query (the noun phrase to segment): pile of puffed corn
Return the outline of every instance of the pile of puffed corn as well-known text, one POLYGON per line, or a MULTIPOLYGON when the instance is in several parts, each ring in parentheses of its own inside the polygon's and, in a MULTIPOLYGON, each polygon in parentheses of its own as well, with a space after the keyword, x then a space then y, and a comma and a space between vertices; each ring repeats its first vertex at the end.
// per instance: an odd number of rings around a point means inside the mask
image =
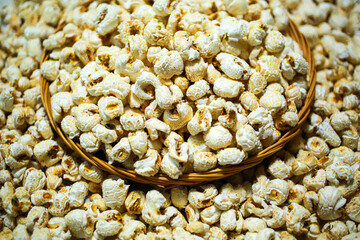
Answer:
POLYGON ((152 6, 146 3, 103 3, 93 2, 79 15, 73 16, 73 10, 66 11, 61 17, 64 27, 43 41, 43 47, 50 51, 48 60, 41 64, 41 75, 50 82, 52 115, 68 136, 76 141, 89 153, 103 151, 109 163, 135 170, 140 176, 153 176, 160 172, 174 179, 185 173, 209 171, 220 165, 240 164, 249 155, 255 154, 277 141, 282 133, 298 123, 298 109, 302 107, 309 86, 307 78, 308 64, 302 56, 298 46, 292 39, 283 35, 276 26, 286 28, 288 21, 282 5, 265 6, 258 19, 249 13, 247 5, 235 10, 230 7, 241 2, 214 2, 212 11, 201 5, 193 8, 194 1, 155 1, 152 6))
POLYGON ((23 1, 19 0, 0 9, 0 239, 219 239, 360 239, 360 196, 358 190, 360 183, 360 3, 355 0, 343 0, 334 2, 285 0, 281 1, 211 0, 134 0, 103 1, 67 0, 23 1), (50 82, 52 114, 65 133, 90 153, 103 151, 109 164, 135 170, 139 175, 150 176, 163 173, 174 179, 185 173, 202 172, 224 165, 238 164, 248 157, 269 146, 298 122, 297 114, 303 105, 308 89, 307 65, 297 44, 285 33, 288 23, 287 15, 291 17, 308 40, 315 57, 317 81, 314 105, 301 134, 275 155, 261 164, 229 178, 196 187, 177 187, 166 191, 138 185, 104 172, 77 156, 54 134, 40 99, 40 75, 50 82), (44 50, 49 52, 48 60, 40 64, 40 59, 44 50))

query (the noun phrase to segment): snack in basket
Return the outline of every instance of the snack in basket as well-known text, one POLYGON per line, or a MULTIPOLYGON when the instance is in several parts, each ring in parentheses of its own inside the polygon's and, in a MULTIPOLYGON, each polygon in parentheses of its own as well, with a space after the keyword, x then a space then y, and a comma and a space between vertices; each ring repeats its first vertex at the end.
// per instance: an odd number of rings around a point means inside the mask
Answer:
MULTIPOLYGON (((267 5, 259 17, 252 16, 253 12, 242 9, 242 1, 222 2, 214 4, 214 9, 194 8, 191 1, 162 2, 157 0, 152 8, 144 2, 135 5, 122 4, 92 3, 76 16, 71 10, 63 16, 64 21, 58 31, 50 35, 44 46, 49 52, 48 59, 41 64, 41 75, 50 82, 52 116, 70 138, 79 143, 86 152, 93 154, 104 151, 108 163, 134 170, 137 174, 148 177, 163 173, 175 180, 184 173, 205 172, 220 166, 235 165, 275 143, 287 131, 299 123, 298 112, 303 105, 309 86, 307 74, 309 66, 296 42, 281 32, 287 24, 287 18, 281 18, 277 10, 272 17, 267 5), (226 11, 244 14, 243 18, 231 16, 226 11)), ((278 6, 270 6, 278 9, 282 8, 278 6)))

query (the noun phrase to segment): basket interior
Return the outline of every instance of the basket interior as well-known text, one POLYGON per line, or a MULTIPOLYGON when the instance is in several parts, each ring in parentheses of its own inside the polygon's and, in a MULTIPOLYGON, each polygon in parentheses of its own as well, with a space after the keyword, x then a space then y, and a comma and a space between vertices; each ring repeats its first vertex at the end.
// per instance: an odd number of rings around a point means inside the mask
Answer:
MULTIPOLYGON (((163 186, 169 188, 180 185, 184 185, 191 186, 228 177, 261 163, 264 159, 274 154, 283 148, 285 144, 297 135, 301 130, 301 128, 310 112, 311 105, 315 95, 316 71, 315 73, 314 59, 306 39, 300 32, 294 22, 289 19, 289 25, 287 32, 298 44, 302 51, 304 58, 308 61, 309 65, 308 77, 309 79, 309 89, 304 104, 299 112, 299 121, 297 125, 282 135, 280 139, 272 145, 266 148, 260 152, 246 159, 238 165, 223 166, 207 171, 208 172, 183 174, 177 179, 173 179, 164 174, 158 174, 152 177, 145 177, 137 174, 135 171, 111 165, 102 159, 105 159, 105 154, 98 157, 88 153, 81 147, 79 143, 72 140, 63 132, 58 123, 54 121, 51 112, 51 98, 49 88, 49 82, 41 77, 41 98, 48 117, 53 128, 71 150, 76 152, 83 158, 102 170, 139 183, 148 184, 155 186, 163 186)), ((46 61, 48 57, 48 53, 44 52, 41 62, 46 61)), ((62 28, 64 24, 59 24, 58 30, 62 28)))

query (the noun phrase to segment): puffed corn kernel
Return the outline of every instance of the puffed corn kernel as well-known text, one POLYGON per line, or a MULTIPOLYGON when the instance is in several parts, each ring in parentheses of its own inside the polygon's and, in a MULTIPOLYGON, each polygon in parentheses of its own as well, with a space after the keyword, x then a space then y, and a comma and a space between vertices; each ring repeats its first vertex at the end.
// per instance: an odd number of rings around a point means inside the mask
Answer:
POLYGON ((41 73, 44 78, 50 81, 55 81, 59 73, 60 64, 58 61, 48 60, 44 62, 43 62, 41 66, 41 73))
POLYGON ((269 31, 266 36, 264 42, 266 50, 271 53, 277 53, 283 50, 285 46, 285 40, 283 35, 278 31, 269 31))
POLYGON ((45 140, 35 145, 34 150, 34 155, 37 161, 43 166, 49 167, 55 164, 61 160, 64 155, 64 153, 63 149, 59 146, 57 142, 53 140, 45 140))
POLYGON ((106 34, 111 32, 116 28, 119 23, 120 19, 119 18, 119 14, 118 10, 115 6, 103 3, 99 5, 96 9, 96 17, 94 22, 96 28, 96 32, 101 35, 106 35, 106 34))

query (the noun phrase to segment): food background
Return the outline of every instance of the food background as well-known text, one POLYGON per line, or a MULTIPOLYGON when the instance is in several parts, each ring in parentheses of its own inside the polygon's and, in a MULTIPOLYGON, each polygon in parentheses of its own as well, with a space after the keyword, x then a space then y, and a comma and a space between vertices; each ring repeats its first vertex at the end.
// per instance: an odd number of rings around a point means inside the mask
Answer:
MULTIPOLYGON (((360 6, 358 1, 318 2, 307 1, 298 7, 294 0, 285 3, 293 18, 309 41, 315 57, 318 74, 318 82, 313 109, 304 128, 302 136, 289 143, 283 151, 259 165, 235 176, 196 188, 184 187, 161 191, 112 177, 83 161, 63 158, 55 165, 42 167, 38 162, 41 157, 28 155, 29 164, 24 167, 15 164, 25 156, 16 155, 20 147, 14 142, 30 142, 30 138, 35 136, 44 117, 39 110, 37 119, 19 132, 10 132, 5 129, 12 124, 14 113, 10 116, 12 109, 2 115, 1 145, 10 148, 9 156, 1 156, 0 175, 1 187, 0 191, 1 227, 0 239, 70 239, 74 238, 101 239, 108 237, 112 239, 254 239, 354 239, 360 236, 360 196, 358 192, 360 181, 359 107, 360 75, 360 28, 359 24, 360 6)), ((32 94, 39 100, 39 92, 34 85, 25 90, 20 90, 18 100, 32 103, 32 94)), ((2 47, 10 49, 1 56, 8 56, 11 51, 16 52, 16 41, 10 41, 11 37, 2 34, 2 47)), ((0 94, 4 95, 9 85, 6 69, 12 65, 10 60, 1 69, 2 84, 0 94)), ((6 4, 11 1, 1 1, 0 6, 6 4)), ((7 15, 2 11, 1 16, 7 15)))

